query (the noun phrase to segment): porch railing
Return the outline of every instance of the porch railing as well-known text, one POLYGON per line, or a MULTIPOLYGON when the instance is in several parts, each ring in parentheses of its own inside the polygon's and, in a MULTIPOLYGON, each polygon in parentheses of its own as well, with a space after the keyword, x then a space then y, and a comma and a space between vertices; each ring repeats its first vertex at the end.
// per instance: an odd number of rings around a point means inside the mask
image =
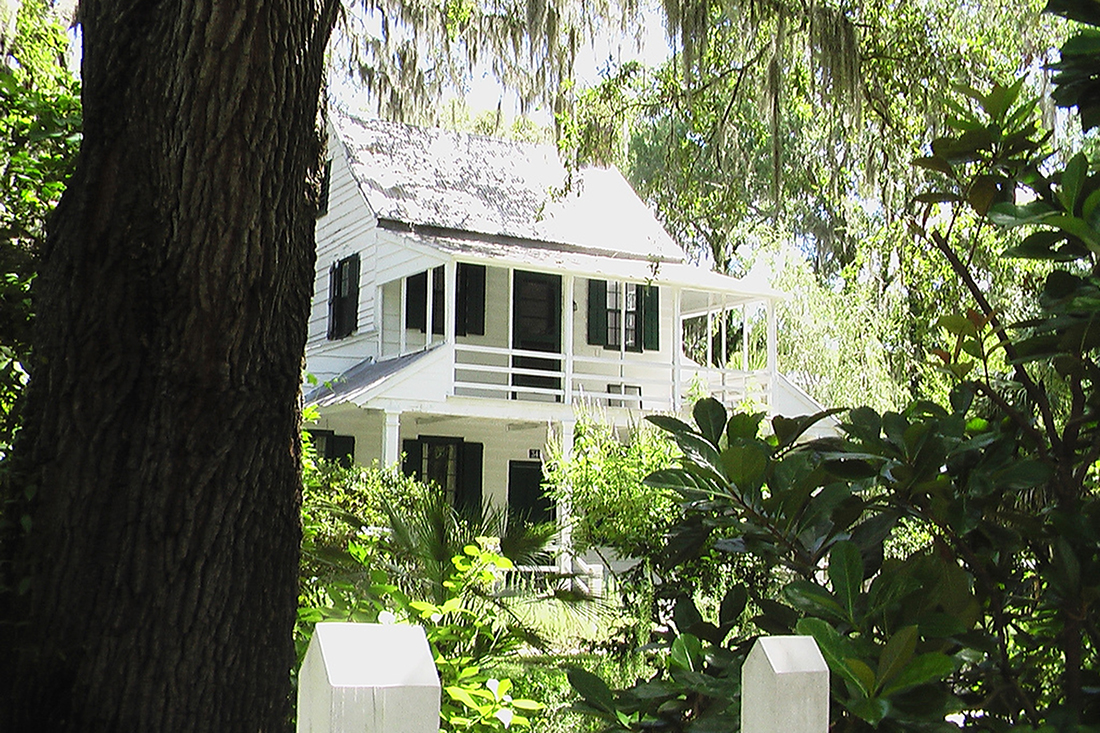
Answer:
POLYGON ((765 407, 771 403, 772 379, 767 371, 724 369, 702 366, 684 358, 680 365, 637 358, 633 355, 597 357, 464 344, 456 344, 454 351, 454 395, 491 399, 575 404, 581 402, 603 406, 661 411, 678 410, 685 401, 698 394, 709 394, 728 405, 750 400, 765 407))

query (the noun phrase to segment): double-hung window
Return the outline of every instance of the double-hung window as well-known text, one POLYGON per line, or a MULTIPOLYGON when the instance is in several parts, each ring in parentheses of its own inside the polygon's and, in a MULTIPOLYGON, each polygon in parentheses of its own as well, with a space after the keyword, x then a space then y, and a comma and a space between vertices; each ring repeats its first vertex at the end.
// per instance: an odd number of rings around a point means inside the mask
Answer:
POLYGON ((658 350, 660 346, 659 323, 660 318, 658 286, 614 281, 588 280, 588 316, 587 343, 611 349, 622 349, 627 351, 658 350))
POLYGON ((359 286, 360 257, 356 254, 336 262, 330 270, 328 339, 333 340, 342 339, 352 334, 357 328, 358 294, 359 286))

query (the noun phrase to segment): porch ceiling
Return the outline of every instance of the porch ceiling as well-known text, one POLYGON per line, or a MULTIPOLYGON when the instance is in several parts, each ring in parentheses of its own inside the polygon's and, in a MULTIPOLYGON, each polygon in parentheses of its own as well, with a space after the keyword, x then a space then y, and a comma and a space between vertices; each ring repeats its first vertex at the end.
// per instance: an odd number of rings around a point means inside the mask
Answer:
POLYGON ((568 272, 578 276, 641 282, 675 286, 692 294, 692 308, 706 304, 708 294, 726 295, 730 305, 748 301, 786 298, 785 294, 754 278, 733 278, 693 265, 681 263, 659 262, 646 259, 606 256, 575 251, 454 237, 433 236, 410 232, 406 235, 416 242, 439 250, 459 259, 499 266, 550 272, 568 272))

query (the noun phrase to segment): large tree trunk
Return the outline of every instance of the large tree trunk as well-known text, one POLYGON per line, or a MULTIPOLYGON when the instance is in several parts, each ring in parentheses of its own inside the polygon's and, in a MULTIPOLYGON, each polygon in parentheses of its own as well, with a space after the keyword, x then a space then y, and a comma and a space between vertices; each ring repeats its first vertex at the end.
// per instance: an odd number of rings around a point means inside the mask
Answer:
POLYGON ((317 117, 324 50, 336 5, 328 0, 168 0, 81 0, 85 135, 78 168, 54 219, 37 283, 35 356, 21 458, 37 494, 21 572, 32 579, 15 636, 16 657, 1 664, 2 731, 255 731, 285 728, 291 716, 290 684, 299 536, 299 383, 313 273, 314 210, 320 151, 317 117))

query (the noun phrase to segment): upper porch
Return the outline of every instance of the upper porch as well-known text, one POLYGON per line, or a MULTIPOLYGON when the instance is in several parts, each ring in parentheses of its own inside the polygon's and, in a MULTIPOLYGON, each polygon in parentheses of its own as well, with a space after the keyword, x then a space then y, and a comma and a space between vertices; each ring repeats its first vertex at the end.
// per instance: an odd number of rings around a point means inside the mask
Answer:
MULTIPOLYGON (((530 249, 519 253, 524 259, 510 262, 506 245, 480 250, 496 257, 459 257, 380 283, 376 292, 378 361, 382 362, 437 348, 444 370, 435 377, 446 399, 574 405, 582 402, 603 407, 673 412, 700 395, 709 394, 732 406, 747 403, 766 409, 775 403, 777 347, 776 302, 782 295, 764 285, 714 274, 701 268, 677 263, 618 260, 560 251, 553 262, 531 262, 530 249)), ((436 251, 447 250, 436 241, 436 251)))

